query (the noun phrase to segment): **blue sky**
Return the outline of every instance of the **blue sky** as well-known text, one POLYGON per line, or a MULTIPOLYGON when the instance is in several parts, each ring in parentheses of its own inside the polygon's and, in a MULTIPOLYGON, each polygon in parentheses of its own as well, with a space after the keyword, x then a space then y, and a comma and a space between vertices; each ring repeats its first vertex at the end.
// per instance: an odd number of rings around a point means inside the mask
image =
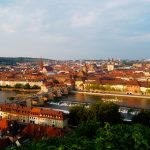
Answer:
POLYGON ((0 0, 0 56, 13 56, 42 57, 56 59, 102 59, 112 58, 131 59, 137 59, 150 58, 150 0, 0 0))

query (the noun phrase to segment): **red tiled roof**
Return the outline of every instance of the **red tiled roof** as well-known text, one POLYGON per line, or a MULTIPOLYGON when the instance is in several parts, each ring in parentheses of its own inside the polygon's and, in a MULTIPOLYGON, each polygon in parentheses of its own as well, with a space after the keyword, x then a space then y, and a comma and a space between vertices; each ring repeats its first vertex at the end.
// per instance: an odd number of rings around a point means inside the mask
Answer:
POLYGON ((6 119, 2 119, 1 121, 0 119, 0 130, 2 130, 7 129, 8 125, 8 121, 6 119))
POLYGON ((22 134, 24 135, 31 136, 35 138, 36 139, 38 139, 44 136, 52 137, 59 136, 63 136, 64 134, 63 130, 59 128, 47 126, 44 126, 32 124, 29 124, 23 129, 22 134))
POLYGON ((48 117, 52 119, 52 118, 56 120, 63 120, 65 116, 63 112, 54 110, 52 109, 47 108, 33 107, 28 107, 16 105, 10 104, 0 104, 0 110, 7 112, 8 112, 20 115, 25 115, 38 116, 43 118, 47 118, 48 117))
POLYGON ((45 66, 42 68, 49 72, 52 72, 53 70, 53 68, 49 66, 45 66))
POLYGON ((107 78, 109 79, 101 78, 95 78, 95 81, 93 77, 93 81, 88 81, 88 80, 84 82, 86 83, 99 84, 104 85, 108 85, 106 84, 111 85, 127 85, 138 86, 143 87, 150 88, 150 82, 144 81, 145 82, 138 81, 133 79, 128 81, 127 80, 123 80, 119 78, 107 78))
POLYGON ((0 149, 3 148, 4 148, 10 145, 11 144, 11 140, 10 142, 9 138, 5 138, 7 139, 0 139, 0 149))

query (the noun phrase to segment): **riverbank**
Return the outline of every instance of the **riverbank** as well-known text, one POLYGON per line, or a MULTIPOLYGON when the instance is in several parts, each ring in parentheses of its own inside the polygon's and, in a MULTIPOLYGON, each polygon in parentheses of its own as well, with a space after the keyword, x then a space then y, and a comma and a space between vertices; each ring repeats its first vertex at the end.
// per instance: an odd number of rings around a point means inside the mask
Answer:
POLYGON ((17 88, 0 88, 1 91, 11 91, 24 92, 33 93, 37 93, 41 90, 39 89, 23 89, 19 88, 21 89, 17 88))
POLYGON ((15 88, 0 88, 1 91, 13 91, 26 92, 35 92, 33 93, 38 92, 41 90, 39 89, 29 89, 15 88))
POLYGON ((106 93, 108 92, 104 93, 97 93, 91 92, 77 91, 72 91, 74 90, 70 91, 70 93, 78 93, 90 95, 94 95, 105 96, 113 96, 124 97, 128 97, 139 98, 150 99, 150 96, 138 95, 132 95, 134 94, 130 95, 125 94, 111 93, 106 93))

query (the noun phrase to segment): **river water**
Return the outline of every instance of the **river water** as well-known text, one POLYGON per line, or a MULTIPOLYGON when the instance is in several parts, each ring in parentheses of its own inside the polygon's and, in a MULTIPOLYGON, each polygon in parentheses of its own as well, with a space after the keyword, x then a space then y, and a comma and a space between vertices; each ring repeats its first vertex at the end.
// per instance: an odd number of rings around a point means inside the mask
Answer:
POLYGON ((13 91, 0 91, 0 102, 4 102, 7 101, 8 102, 7 96, 8 97, 16 96, 17 93, 13 91))
POLYGON ((30 93, 32 92, 25 92, 11 91, 0 91, 0 103, 7 102, 8 103, 13 101, 8 100, 8 97, 15 97, 13 96, 20 97, 24 97, 30 95, 34 94, 32 93, 34 92, 30 93))
MULTIPOLYGON (((71 93, 73 94, 69 94, 69 95, 62 98, 60 99, 68 101, 89 102, 92 103, 103 100, 108 100, 109 98, 111 102, 112 101, 120 105, 132 107, 147 108, 149 108, 150 110, 150 97, 149 99, 139 98, 120 97, 116 96, 103 96, 95 95, 91 95, 80 93, 71 93)), ((0 102, 10 102, 7 98, 7 97, 16 96, 16 95, 20 94, 20 93, 14 91, 0 91, 0 102)), ((22 95, 25 95, 29 93, 27 93, 21 93, 22 95)))
POLYGON ((149 99, 139 98, 126 97, 112 96, 104 96, 96 95, 92 95, 81 93, 73 93, 68 96, 64 98, 64 100, 71 101, 86 102, 92 102, 90 103, 97 102, 102 100, 106 100, 110 101, 109 100, 114 102, 122 106, 136 107, 141 108, 145 108, 150 109, 150 97, 149 99))

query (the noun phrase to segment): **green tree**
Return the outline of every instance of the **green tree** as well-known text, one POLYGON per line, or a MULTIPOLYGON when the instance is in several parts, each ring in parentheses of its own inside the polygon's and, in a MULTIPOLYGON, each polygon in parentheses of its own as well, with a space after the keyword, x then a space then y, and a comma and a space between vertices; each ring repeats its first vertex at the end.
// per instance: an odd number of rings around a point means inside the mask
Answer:
POLYGON ((11 88, 11 86, 7 84, 5 87, 7 88, 11 88))
POLYGON ((108 124, 107 124, 102 128, 98 129, 97 134, 96 140, 95 140, 97 144, 96 143, 96 148, 100 150, 110 149, 117 150, 145 150, 150 148, 149 143, 150 142, 148 136, 150 136, 150 132, 149 128, 145 128, 144 126, 138 125, 131 125, 133 126, 127 125, 117 125, 111 126, 108 124))
POLYGON ((104 122, 102 123, 107 122, 108 122, 112 124, 120 123, 122 122, 122 118, 121 115, 118 110, 119 110, 119 106, 112 102, 101 102, 103 101, 96 103, 92 104, 89 111, 90 111, 91 118, 95 118, 99 121, 104 122))
POLYGON ((81 123, 82 121, 86 121, 88 118, 88 109, 83 106, 79 105, 81 106, 75 106, 70 109, 69 118, 69 123, 73 125, 77 125, 81 123))
POLYGON ((109 102, 105 102, 101 101, 97 103, 93 103, 89 108, 85 108, 84 106, 76 106, 71 108, 70 110, 69 119, 70 117, 69 121, 71 124, 76 125, 80 124, 83 121, 92 120, 94 119, 98 121, 99 123, 99 121, 105 123, 103 122, 108 122, 112 124, 122 123, 122 117, 118 110, 120 108, 115 103, 109 102))
POLYGON ((19 83, 18 83, 14 85, 14 88, 23 88, 23 85, 19 83))
POLYGON ((150 94, 150 88, 148 88, 147 90, 146 88, 146 93, 149 94, 150 94))
POLYGON ((30 88, 35 89, 39 89, 41 88, 37 85, 34 85, 30 88))
POLYGON ((92 138, 96 136, 97 129, 100 127, 100 122, 98 122, 95 120, 89 120, 84 122, 83 122, 77 127, 76 132, 77 136, 82 137, 83 136, 87 138, 92 138))
POLYGON ((109 150, 107 149, 114 150, 146 150, 150 149, 150 128, 142 125, 126 125, 122 124, 116 125, 111 125, 107 123, 106 123, 104 127, 99 127, 99 125, 95 125, 93 120, 88 122, 82 123, 75 131, 63 137, 52 137, 47 139, 36 141, 31 141, 26 144, 19 147, 7 148, 7 150, 27 150, 25 149, 32 150, 36 150, 34 149, 43 150, 93 150, 109 150), (91 133, 93 136, 88 135, 91 133))
POLYGON ((139 114, 133 117, 132 120, 133 123, 138 123, 148 126, 150 126, 150 111, 148 110, 146 110, 142 109, 139 114))
POLYGON ((27 83, 22 87, 25 89, 30 89, 31 87, 29 83, 27 83))

